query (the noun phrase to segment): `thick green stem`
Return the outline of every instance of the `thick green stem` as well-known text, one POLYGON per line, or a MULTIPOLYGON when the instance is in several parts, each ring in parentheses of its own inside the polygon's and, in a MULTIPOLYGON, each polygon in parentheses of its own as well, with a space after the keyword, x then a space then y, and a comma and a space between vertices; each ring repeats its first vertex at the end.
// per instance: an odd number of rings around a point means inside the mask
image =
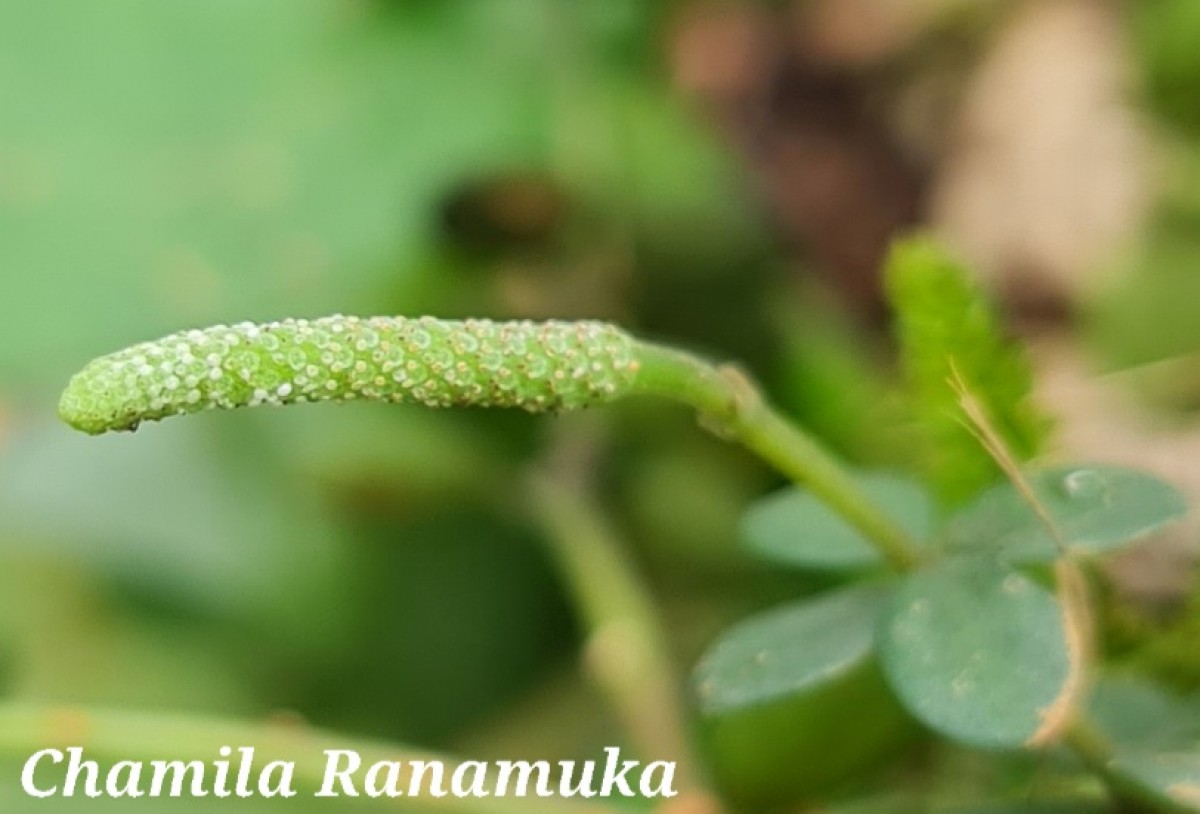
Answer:
MULTIPOLYGON (((139 713, 10 702, 0 707, 0 754, 25 759, 44 748, 82 747, 86 758, 103 761, 194 760, 209 762, 218 759, 220 747, 253 747, 255 767, 262 767, 274 760, 295 764, 294 789, 301 793, 315 793, 322 785, 327 759, 324 750, 350 750, 361 757, 363 768, 380 761, 401 761, 404 767, 400 786, 407 792, 412 760, 442 760, 446 773, 446 787, 458 761, 430 753, 378 742, 354 740, 293 722, 253 724, 215 718, 157 712, 139 713)), ((450 794, 440 798, 427 794, 397 798, 355 798, 360 803, 373 803, 380 808, 418 812, 461 812, 465 814, 612 814, 619 809, 602 802, 574 802, 561 798, 515 797, 460 798, 450 794)))
POLYGON ((806 487, 840 514, 866 537, 897 570, 910 570, 920 562, 921 554, 909 536, 896 522, 881 512, 839 462, 796 426, 779 415, 765 400, 749 379, 732 367, 717 368, 687 353, 641 341, 634 346, 640 366, 635 386, 639 391, 683 401, 697 409, 710 430, 739 442, 796 482, 806 487))

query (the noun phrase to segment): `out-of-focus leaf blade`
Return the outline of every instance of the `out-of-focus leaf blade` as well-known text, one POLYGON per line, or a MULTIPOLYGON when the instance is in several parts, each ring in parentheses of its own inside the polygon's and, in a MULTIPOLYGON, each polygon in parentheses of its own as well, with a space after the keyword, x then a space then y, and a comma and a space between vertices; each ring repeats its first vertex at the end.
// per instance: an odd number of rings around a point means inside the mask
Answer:
POLYGON ((1146 800, 1165 811, 1180 812, 1200 812, 1200 750, 1181 753, 1136 753, 1120 755, 1108 764, 1109 771, 1128 787, 1129 791, 1146 800))
MULTIPOLYGON (((1185 515, 1186 501, 1176 489, 1148 474, 1112 466, 1075 466, 1033 471, 1026 477, 1040 504, 1046 509, 1067 546, 1093 552, 1113 550, 1136 541, 1185 515)), ((1048 529, 1023 495, 1011 484, 1004 483, 992 488, 948 521, 946 543, 953 550, 999 550, 1005 559, 1016 562, 1050 562, 1060 555, 1048 529)))
POLYGON ((1156 751, 1182 751, 1200 743, 1200 696, 1180 697, 1146 680, 1133 675, 1104 676, 1091 691, 1089 706, 1091 722, 1121 750, 1156 751))
MULTIPOLYGON (((855 528, 816 497, 800 487, 788 487, 759 500, 750 506, 743 516, 740 526, 740 537, 750 551, 766 561, 797 567, 832 570, 865 568, 881 565, 882 560, 878 552, 855 528)), ((933 527, 933 506, 922 486, 902 477, 879 473, 865 473, 858 479, 863 492, 917 540, 927 539, 933 527)))

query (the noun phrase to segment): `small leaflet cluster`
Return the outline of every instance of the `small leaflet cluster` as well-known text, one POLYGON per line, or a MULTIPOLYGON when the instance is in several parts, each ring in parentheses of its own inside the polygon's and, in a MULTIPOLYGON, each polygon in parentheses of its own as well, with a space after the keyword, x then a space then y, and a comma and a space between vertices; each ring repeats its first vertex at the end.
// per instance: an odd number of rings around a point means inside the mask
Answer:
POLYGON ((580 408, 617 399, 631 391, 638 367, 632 337, 614 326, 600 322, 453 320, 395 317, 362 318, 337 315, 313 320, 291 319, 262 324, 244 323, 181 332, 95 359, 72 379, 60 400, 59 415, 70 425, 89 434, 136 429, 139 422, 210 409, 323 401, 369 400, 420 404, 431 407, 471 406, 518 407, 534 413, 580 408))

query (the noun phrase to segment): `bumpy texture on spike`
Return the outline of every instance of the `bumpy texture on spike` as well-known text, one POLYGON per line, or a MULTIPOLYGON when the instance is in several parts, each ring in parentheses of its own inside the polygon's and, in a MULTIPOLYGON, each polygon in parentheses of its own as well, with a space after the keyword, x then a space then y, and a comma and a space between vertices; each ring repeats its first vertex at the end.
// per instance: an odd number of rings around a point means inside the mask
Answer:
POLYGON ((338 315, 314 320, 287 320, 263 324, 246 323, 181 332, 94 360, 70 381, 60 400, 59 416, 70 425, 89 434, 135 429, 140 422, 209 409, 313 401, 375 400, 423 404, 430 407, 471 406, 519 407, 532 412, 580 408, 617 399, 630 392, 638 369, 632 337, 604 322, 495 322, 487 320, 448 321, 431 318, 377 317, 363 319, 338 315))

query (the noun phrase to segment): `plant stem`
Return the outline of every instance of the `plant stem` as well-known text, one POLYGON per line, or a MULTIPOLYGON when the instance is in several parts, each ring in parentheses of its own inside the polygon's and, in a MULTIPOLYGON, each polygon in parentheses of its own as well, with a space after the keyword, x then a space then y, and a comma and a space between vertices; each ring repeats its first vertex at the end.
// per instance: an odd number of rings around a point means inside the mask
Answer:
POLYGON ((1115 755, 1113 745, 1096 724, 1084 712, 1079 711, 1063 734, 1062 741, 1083 763, 1086 767, 1102 780, 1111 797, 1115 801, 1129 805, 1130 810, 1162 810, 1160 801, 1125 782, 1111 769, 1115 755))
POLYGON ((736 440, 797 483, 806 487, 858 529, 892 567, 901 571, 910 570, 920 563, 922 556, 910 536, 867 497, 844 467, 817 443, 769 405, 752 382, 734 367, 715 367, 687 353, 641 341, 636 347, 640 367, 636 387, 641 392, 672 398, 697 408, 704 424, 718 434, 736 440))
MULTIPOLYGON (((11 702, 0 706, 0 754, 25 758, 44 748, 82 747, 87 759, 145 761, 151 759, 211 762, 218 759, 221 746, 254 748, 254 766, 260 768, 272 761, 285 761, 295 764, 294 789, 311 793, 321 788, 327 762, 322 750, 343 749, 358 753, 364 767, 379 761, 403 761, 401 788, 407 792, 412 760, 442 760, 446 768, 446 786, 459 760, 379 742, 354 740, 291 721, 253 724, 217 718, 154 712, 143 713, 11 702)), ((465 814, 523 814, 528 811, 549 814, 615 814, 619 809, 602 802, 575 802, 561 798, 521 797, 459 798, 451 794, 441 797, 426 794, 397 798, 355 798, 385 808, 419 812, 461 812, 465 814)), ((236 750, 231 759, 235 767, 239 756, 236 750)))
POLYGON ((623 551, 620 540, 595 505, 566 472, 538 473, 529 479, 533 507, 547 531, 551 551, 587 630, 585 666, 600 690, 606 695, 639 754, 647 760, 667 760, 676 764, 676 787, 682 794, 676 801, 692 799, 696 810, 719 812, 715 796, 705 787, 691 749, 674 669, 667 655, 667 638, 649 593, 623 551))
POLYGON ((1081 714, 1078 714, 1063 734, 1063 742, 1094 772, 1103 777, 1109 774, 1108 766, 1113 757, 1112 746, 1094 723, 1081 714))

